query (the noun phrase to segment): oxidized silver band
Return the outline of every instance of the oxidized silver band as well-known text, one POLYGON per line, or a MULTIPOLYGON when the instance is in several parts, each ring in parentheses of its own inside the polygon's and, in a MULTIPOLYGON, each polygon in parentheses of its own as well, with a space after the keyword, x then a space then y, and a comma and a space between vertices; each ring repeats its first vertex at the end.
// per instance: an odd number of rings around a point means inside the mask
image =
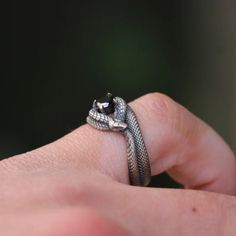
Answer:
POLYGON ((92 109, 89 112, 87 119, 87 123, 93 127, 100 130, 106 130, 117 131, 123 133, 126 138, 127 142, 128 166, 129 176, 131 186, 132 185, 144 186, 148 185, 151 179, 151 171, 148 154, 145 145, 137 119, 132 109, 126 103, 121 97, 115 97, 109 93, 105 97, 98 100, 94 100, 92 109))

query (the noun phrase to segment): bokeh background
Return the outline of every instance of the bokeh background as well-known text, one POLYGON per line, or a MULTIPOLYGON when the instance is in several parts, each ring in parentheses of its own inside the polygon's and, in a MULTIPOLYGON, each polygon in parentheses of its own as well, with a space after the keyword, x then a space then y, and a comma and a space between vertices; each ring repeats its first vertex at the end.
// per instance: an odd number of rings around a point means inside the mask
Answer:
MULTIPOLYGON (((128 101, 146 93, 156 91, 166 93, 206 121, 218 131, 235 151, 236 145, 236 128, 235 124, 236 112, 235 102, 236 80, 236 2, 232 0, 166 1, 134 1, 90 0, 86 1, 72 0, 45 1, 41 0, 27 1, 9 1, 8 6, 2 7, 1 34, 1 55, 2 59, 0 75, 0 157, 3 158, 30 150, 53 141, 74 129, 85 122, 85 118, 94 98, 103 96, 107 91, 123 97, 128 101)), ((152 185, 159 186, 177 186, 165 175, 161 175, 155 179, 152 185)))

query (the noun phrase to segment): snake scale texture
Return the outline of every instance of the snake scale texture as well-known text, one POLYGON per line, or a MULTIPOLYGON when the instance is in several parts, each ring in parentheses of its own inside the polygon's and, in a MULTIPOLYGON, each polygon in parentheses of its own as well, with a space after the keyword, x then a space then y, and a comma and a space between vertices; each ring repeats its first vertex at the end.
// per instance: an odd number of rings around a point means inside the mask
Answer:
POLYGON ((114 97, 115 107, 115 111, 113 115, 107 115, 98 111, 98 109, 94 106, 89 112, 87 119, 87 123, 93 127, 100 130, 105 131, 117 131, 122 133, 125 137, 127 141, 128 170, 129 172, 130 184, 138 186, 146 186, 149 184, 151 177, 151 170, 147 151, 141 132, 137 119, 135 114, 131 108, 123 99, 119 97, 114 97))

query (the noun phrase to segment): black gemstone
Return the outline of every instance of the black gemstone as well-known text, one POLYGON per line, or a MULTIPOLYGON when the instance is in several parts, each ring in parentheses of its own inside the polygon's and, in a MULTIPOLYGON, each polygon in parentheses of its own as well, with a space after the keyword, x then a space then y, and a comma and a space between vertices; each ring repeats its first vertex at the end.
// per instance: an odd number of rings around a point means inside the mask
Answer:
POLYGON ((104 113, 108 115, 109 114, 114 113, 115 107, 114 100, 113 102, 114 96, 110 94, 105 95, 107 96, 101 98, 97 100, 96 101, 96 107, 97 107, 99 112, 104 113))

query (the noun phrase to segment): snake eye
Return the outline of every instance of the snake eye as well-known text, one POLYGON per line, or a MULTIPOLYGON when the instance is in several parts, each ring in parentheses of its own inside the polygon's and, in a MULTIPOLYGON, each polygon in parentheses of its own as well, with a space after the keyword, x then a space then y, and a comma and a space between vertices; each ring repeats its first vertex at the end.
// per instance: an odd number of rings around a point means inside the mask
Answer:
POLYGON ((95 106, 97 107, 98 111, 107 115, 112 114, 110 113, 114 113, 115 107, 114 100, 113 102, 114 96, 112 94, 108 93, 106 96, 99 99, 95 101, 95 106))

